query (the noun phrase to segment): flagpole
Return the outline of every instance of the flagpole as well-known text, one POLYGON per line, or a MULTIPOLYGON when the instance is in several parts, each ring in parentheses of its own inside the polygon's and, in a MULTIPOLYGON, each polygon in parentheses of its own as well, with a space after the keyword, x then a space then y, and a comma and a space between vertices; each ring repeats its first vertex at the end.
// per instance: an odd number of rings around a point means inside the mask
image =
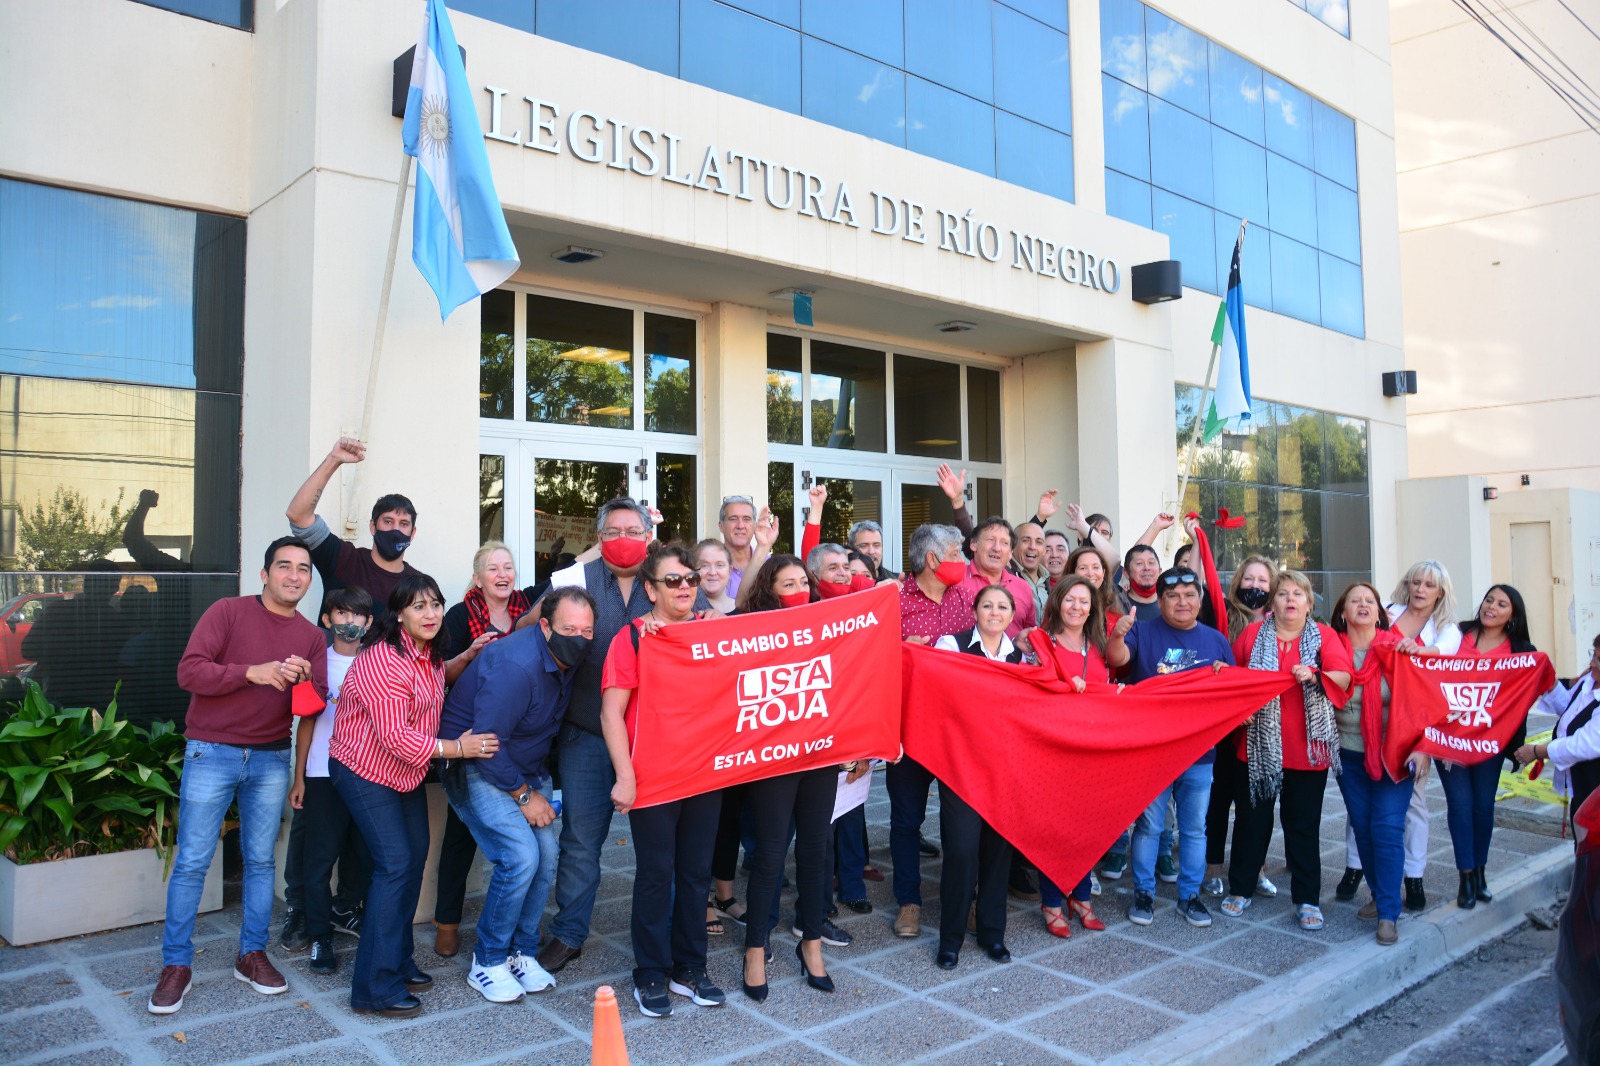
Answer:
MULTIPOLYGON (((369 362, 364 401, 358 437, 364 446, 368 443, 388 310, 390 300, 401 227, 413 160, 409 153, 402 152, 402 161, 393 211, 373 344, 369 362)), ((354 508, 356 471, 344 483, 344 539, 353 541, 357 535, 358 517, 354 508)))
MULTIPOLYGON (((1210 396, 1212 392, 1213 378, 1221 345, 1214 340, 1211 351, 1200 402, 1192 428, 1185 468, 1180 484, 1175 510, 1182 511, 1188 482, 1191 478, 1194 463, 1200 443, 1201 434, 1210 396)), ((1242 243, 1249 220, 1243 219, 1239 228, 1238 241, 1242 265, 1242 243)), ((1173 528, 1181 528, 1182 514, 1174 514, 1178 521, 1173 528)))

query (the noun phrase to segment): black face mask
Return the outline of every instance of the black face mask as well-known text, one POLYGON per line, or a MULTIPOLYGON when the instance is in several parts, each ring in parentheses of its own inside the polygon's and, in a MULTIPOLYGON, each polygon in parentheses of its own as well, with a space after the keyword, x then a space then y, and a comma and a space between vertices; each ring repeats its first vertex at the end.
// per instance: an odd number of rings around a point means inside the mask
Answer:
POLYGON ((1252 610, 1260 610, 1268 604, 1270 597, 1268 590, 1255 587, 1244 587, 1239 590, 1237 598, 1243 605, 1252 610))
POLYGON ((546 635, 546 643, 553 657, 561 664, 569 668, 575 667, 581 664, 588 658, 592 642, 590 638, 574 634, 559 634, 552 631, 546 635))
POLYGON ((389 561, 398 560, 409 547, 412 539, 405 532, 397 529, 377 530, 373 535, 374 547, 382 558, 389 561))

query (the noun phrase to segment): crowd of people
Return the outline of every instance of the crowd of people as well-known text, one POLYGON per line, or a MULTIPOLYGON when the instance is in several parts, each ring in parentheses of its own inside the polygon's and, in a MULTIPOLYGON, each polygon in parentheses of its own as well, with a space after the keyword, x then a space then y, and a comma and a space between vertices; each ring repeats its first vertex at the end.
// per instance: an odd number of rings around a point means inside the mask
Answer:
MULTIPOLYGON (((656 514, 628 497, 599 506, 593 546, 545 581, 521 587, 511 550, 495 541, 478 549, 464 601, 448 608, 439 584, 404 561, 419 519, 408 497, 387 494, 372 506, 367 550, 333 536, 314 508, 334 472, 365 457, 362 444, 341 439, 289 503, 290 534, 266 547, 259 594, 222 600, 201 617, 177 670, 192 699, 160 976, 148 1010, 175 1013, 192 985, 194 917, 225 813, 237 801, 245 874, 237 978, 264 995, 288 988, 268 957, 277 836, 286 797, 292 809, 281 948, 308 951, 313 973, 338 969, 337 935, 354 936, 350 1006, 360 1013, 410 1018, 435 980, 416 963, 413 930, 430 844, 425 782, 437 779, 450 805, 437 867, 433 950, 457 955, 467 877, 479 850, 491 866, 465 980, 488 1001, 504 1003, 554 987, 556 974, 583 958, 602 876, 601 853, 615 815, 631 820, 633 999, 647 1017, 671 1015, 675 996, 705 1008, 726 1002, 707 972, 708 939, 744 927, 741 993, 759 1005, 769 997, 773 930, 789 928, 805 988, 834 992, 823 949, 851 944, 837 909, 871 913, 864 881, 884 879, 868 858, 864 807, 834 819, 838 787, 876 769, 865 758, 636 808, 641 645, 664 629, 710 617, 779 611, 887 585, 897 588, 903 640, 1018 667, 1049 663, 1074 691, 1231 666, 1288 674, 1297 682, 1174 778, 1076 885, 1056 885, 945 782, 939 783, 939 843, 923 835, 935 775, 904 753, 885 767, 895 936, 923 935, 921 859, 943 853, 935 966, 954 969, 970 934, 991 961, 1007 963, 1008 895, 1039 901, 1044 928, 1057 938, 1105 928, 1093 900, 1131 868, 1130 923, 1153 923, 1157 881, 1176 884, 1176 915, 1195 927, 1213 924, 1207 897, 1229 918, 1278 890, 1263 872, 1277 817, 1297 923, 1309 932, 1323 928, 1320 824, 1329 771, 1335 771, 1348 815, 1347 863, 1334 895, 1349 902, 1365 882, 1371 897, 1359 911, 1381 944, 1395 944, 1402 909, 1423 909, 1430 759, 1414 753, 1394 777, 1380 758, 1392 696, 1374 651, 1387 643, 1403 654, 1492 656, 1531 650, 1524 601, 1513 587, 1493 585, 1472 617, 1460 622, 1449 575, 1436 561, 1411 566, 1388 598, 1364 580, 1344 588, 1324 619, 1308 577, 1252 554, 1223 583, 1196 515, 1182 520, 1189 537, 1165 568, 1156 542, 1178 522, 1162 514, 1119 556, 1110 521, 1046 492, 1026 522, 971 517, 964 506, 963 474, 939 468, 955 519, 910 532, 903 575, 886 569, 882 527, 859 520, 843 545, 821 540, 827 487, 813 486, 798 554, 779 551, 779 521, 745 495, 722 500, 716 537, 692 545, 655 541, 656 514), (317 574, 324 585, 319 630, 297 610, 317 574), (786 925, 779 900, 791 851, 797 901, 786 925), (735 896, 743 852, 744 900, 735 896)), ((1476 766, 1438 765, 1464 909, 1494 899, 1486 873, 1500 758, 1476 766)), ((1513 744, 1513 762, 1551 761, 1561 786, 1581 798, 1600 784, 1600 722, 1593 721, 1600 638, 1589 673, 1543 697, 1559 724, 1550 742, 1513 744)))

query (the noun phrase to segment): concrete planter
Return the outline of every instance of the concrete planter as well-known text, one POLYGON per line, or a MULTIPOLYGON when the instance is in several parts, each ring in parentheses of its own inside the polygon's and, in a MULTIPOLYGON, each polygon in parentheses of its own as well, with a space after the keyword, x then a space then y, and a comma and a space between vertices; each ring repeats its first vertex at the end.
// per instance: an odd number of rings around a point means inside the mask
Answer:
MULTIPOLYGON (((163 861, 152 848, 132 851, 21 865, 0 856, 0 936, 13 945, 24 945, 164 920, 167 884, 163 877, 163 861)), ((199 909, 202 913, 222 908, 222 849, 219 845, 206 879, 199 909)))

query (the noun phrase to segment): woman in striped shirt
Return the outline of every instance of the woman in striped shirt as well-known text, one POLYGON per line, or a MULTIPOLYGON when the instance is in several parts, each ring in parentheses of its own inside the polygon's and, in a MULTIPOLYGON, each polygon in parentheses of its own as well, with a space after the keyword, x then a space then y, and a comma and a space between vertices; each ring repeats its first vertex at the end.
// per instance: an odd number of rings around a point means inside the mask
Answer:
POLYGON ((427 804, 421 783, 432 758, 483 758, 493 754, 499 743, 493 734, 464 733, 454 741, 437 738, 444 688, 443 656, 438 640, 445 603, 435 580, 421 573, 407 573, 388 596, 389 621, 380 634, 372 635, 346 674, 330 749, 329 776, 371 851, 373 866, 363 929, 353 968, 351 1004, 355 1011, 394 1017, 413 1017, 422 1007, 414 993, 428 990, 434 982, 413 960, 412 921, 417 904, 429 840, 427 804))

